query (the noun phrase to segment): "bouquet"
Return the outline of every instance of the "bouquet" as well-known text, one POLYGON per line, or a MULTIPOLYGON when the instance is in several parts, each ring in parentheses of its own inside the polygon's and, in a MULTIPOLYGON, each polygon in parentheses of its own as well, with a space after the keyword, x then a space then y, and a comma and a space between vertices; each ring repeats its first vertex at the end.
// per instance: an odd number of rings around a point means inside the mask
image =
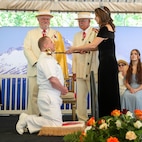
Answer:
POLYGON ((110 116, 106 116, 99 118, 96 122, 94 117, 92 117, 87 121, 86 125, 86 129, 82 132, 75 133, 64 136, 64 141, 67 142, 142 142, 142 111, 140 110, 136 110, 135 109, 134 114, 129 111, 125 110, 121 111, 116 109, 112 111, 110 116))

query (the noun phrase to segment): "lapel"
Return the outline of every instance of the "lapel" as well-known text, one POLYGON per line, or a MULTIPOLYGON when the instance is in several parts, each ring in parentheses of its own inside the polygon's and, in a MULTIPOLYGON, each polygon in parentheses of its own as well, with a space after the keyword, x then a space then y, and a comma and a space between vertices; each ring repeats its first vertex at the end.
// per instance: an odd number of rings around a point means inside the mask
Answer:
MULTIPOLYGON (((83 41, 83 44, 88 44, 90 40, 90 38, 92 38, 93 33, 94 34, 92 31, 92 27, 90 27, 87 32, 86 37, 83 41)), ((91 41, 92 41, 93 40, 91 40, 91 41)))

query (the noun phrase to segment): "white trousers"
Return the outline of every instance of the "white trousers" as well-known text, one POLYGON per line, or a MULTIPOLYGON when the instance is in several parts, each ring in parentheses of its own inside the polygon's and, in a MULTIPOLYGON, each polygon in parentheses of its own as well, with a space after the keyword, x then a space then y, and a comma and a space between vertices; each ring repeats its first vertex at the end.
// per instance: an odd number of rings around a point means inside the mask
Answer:
POLYGON ((28 114, 32 115, 31 114, 39 115, 39 109, 37 103, 38 89, 37 81, 37 77, 29 77, 28 80, 29 78, 28 92, 28 114))
POLYGON ((90 80, 78 79, 77 80, 77 116, 79 121, 84 121, 88 120, 87 105, 87 96, 90 91, 90 80))
POLYGON ((38 103, 39 109, 41 113, 42 116, 30 115, 27 116, 26 119, 27 126, 29 130, 30 133, 33 133, 38 131, 42 128, 40 127, 47 126, 62 126, 62 118, 61 107, 60 109, 62 102, 62 98, 61 100, 60 96, 56 96, 53 94, 48 95, 47 93, 43 94, 42 95, 42 96, 38 98, 38 103))

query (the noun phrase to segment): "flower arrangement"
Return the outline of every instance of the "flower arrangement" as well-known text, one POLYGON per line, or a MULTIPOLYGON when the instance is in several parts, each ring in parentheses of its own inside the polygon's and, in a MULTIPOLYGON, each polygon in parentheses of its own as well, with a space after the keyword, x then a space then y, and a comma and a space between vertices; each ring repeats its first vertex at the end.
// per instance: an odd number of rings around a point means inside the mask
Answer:
POLYGON ((110 116, 105 116, 101 118, 99 118, 96 122, 93 116, 88 120, 86 124, 86 128, 84 132, 80 132, 64 136, 64 141, 67 142, 142 142, 142 111, 140 110, 135 110, 133 115, 130 111, 124 110, 121 113, 121 111, 116 109, 112 111, 110 116))

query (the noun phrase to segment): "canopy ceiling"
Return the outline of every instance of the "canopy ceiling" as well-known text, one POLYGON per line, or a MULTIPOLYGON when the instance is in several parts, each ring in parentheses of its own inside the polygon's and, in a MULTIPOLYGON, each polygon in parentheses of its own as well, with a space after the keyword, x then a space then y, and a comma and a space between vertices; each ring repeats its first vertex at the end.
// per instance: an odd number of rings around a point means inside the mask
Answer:
POLYGON ((103 6, 107 6, 112 12, 117 13, 142 13, 142 0, 0 0, 0 10, 18 10, 31 11, 35 11, 41 9, 50 9, 51 11, 70 12, 87 11, 94 12, 94 10, 96 7, 103 6))

